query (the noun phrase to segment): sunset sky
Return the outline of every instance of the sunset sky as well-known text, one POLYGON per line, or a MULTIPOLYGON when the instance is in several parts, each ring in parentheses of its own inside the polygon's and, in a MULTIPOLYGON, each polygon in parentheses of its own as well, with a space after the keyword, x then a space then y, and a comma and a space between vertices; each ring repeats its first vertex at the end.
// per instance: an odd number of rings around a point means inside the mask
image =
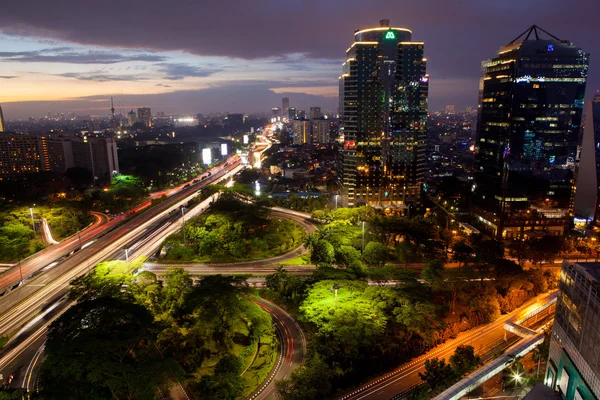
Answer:
POLYGON ((314 104, 336 111, 338 88, 337 81, 346 49, 353 40, 353 30, 377 25, 379 19, 389 18, 393 25, 411 28, 414 40, 424 40, 430 76, 430 110, 440 109, 447 104, 476 106, 480 63, 535 22, 558 37, 570 40, 592 54, 588 90, 590 97, 600 86, 600 70, 594 56, 600 53, 600 29, 596 23, 600 10, 598 0, 510 0, 498 1, 476 0, 447 1, 349 0, 300 1, 296 0, 214 1, 173 0, 169 1, 84 1, 66 0, 49 4, 46 0, 23 0, 3 6, 0 15, 0 101, 7 119, 42 115, 48 112, 107 113, 112 95, 118 110, 145 105, 166 113, 259 112, 280 105, 281 96, 289 96, 292 104, 304 109, 314 104))

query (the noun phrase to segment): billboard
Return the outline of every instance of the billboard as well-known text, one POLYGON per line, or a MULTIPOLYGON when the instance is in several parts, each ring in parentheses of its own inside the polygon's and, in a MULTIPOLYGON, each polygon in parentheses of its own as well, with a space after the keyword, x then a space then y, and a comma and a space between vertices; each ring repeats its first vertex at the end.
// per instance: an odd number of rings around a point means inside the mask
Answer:
POLYGON ((202 151, 202 158, 203 164, 208 165, 210 165, 212 162, 212 153, 210 148, 204 148, 202 151))
POLYGON ((227 145, 226 143, 222 143, 220 146, 222 156, 226 156, 228 153, 227 145))

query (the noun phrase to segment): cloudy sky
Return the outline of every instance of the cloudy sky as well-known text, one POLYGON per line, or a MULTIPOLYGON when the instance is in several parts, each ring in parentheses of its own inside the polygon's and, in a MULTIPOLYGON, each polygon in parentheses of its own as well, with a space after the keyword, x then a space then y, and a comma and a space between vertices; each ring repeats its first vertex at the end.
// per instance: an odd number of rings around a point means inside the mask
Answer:
POLYGON ((337 81, 346 49, 352 41, 354 30, 377 25, 379 18, 391 19, 392 25, 411 28, 414 40, 424 40, 430 76, 430 109, 437 110, 450 103, 460 107, 476 104, 480 62, 535 23, 561 38, 570 40, 592 54, 588 87, 589 96, 600 88, 600 63, 593 57, 600 52, 600 28, 597 23, 600 7, 599 0, 289 0, 125 0, 62 0, 56 3, 45 0, 18 0, 2 5, 0 13, 0 101, 6 118, 43 115, 47 112, 74 111, 81 114, 106 114, 112 95, 118 110, 147 105, 158 111, 170 113, 221 112, 261 112, 280 104, 281 96, 289 96, 292 104, 302 108, 317 104, 333 111, 337 106, 337 81))

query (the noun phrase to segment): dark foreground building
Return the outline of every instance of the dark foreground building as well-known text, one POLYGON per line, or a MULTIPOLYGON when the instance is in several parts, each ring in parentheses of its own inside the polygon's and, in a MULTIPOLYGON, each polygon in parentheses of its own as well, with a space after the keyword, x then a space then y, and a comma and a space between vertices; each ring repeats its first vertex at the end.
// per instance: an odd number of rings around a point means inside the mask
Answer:
POLYGON ((345 205, 376 204, 388 207, 406 208, 406 204, 419 203, 423 185, 425 156, 425 132, 427 116, 428 74, 427 76, 423 42, 411 42, 411 31, 405 28, 391 27, 388 20, 382 20, 379 27, 355 31, 354 42, 346 52, 347 59, 343 65, 343 74, 340 78, 340 111, 343 124, 343 146, 341 153, 339 178, 344 190, 345 205))
POLYGON ((557 302, 554 325, 550 345, 548 367, 546 373, 545 384, 559 392, 562 399, 577 399, 590 400, 600 398, 600 263, 570 263, 565 261, 560 274, 559 295, 557 302))
POLYGON ((574 168, 578 144, 588 69, 589 55, 569 41, 559 39, 536 26, 533 26, 516 39, 501 48, 495 57, 483 62, 476 141, 477 168, 474 187, 473 210, 479 222, 498 238, 517 238, 548 234, 561 235, 568 229, 573 211, 574 168))

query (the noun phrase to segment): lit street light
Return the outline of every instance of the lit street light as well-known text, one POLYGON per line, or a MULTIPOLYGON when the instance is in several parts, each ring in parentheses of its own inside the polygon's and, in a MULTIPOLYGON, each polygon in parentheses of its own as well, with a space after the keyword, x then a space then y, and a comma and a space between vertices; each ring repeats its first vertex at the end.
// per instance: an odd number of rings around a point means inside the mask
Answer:
POLYGON ((338 290, 342 287, 341 286, 337 284, 335 284, 332 286, 332 290, 333 290, 335 294, 334 301, 334 309, 338 309, 337 308, 338 290))
MULTIPOLYGON (((35 230, 36 232, 35 228, 33 212, 33 207, 30 207, 29 209, 31 217, 33 232, 34 230, 34 236, 35 234, 35 230)), ((34 205, 35 207, 35 204, 34 205)))
POLYGON ((362 221, 362 249, 361 254, 364 253, 364 248, 365 232, 365 221, 362 221))
POLYGON ((339 195, 336 194, 335 197, 335 208, 337 211, 338 207, 338 199, 339 195))

